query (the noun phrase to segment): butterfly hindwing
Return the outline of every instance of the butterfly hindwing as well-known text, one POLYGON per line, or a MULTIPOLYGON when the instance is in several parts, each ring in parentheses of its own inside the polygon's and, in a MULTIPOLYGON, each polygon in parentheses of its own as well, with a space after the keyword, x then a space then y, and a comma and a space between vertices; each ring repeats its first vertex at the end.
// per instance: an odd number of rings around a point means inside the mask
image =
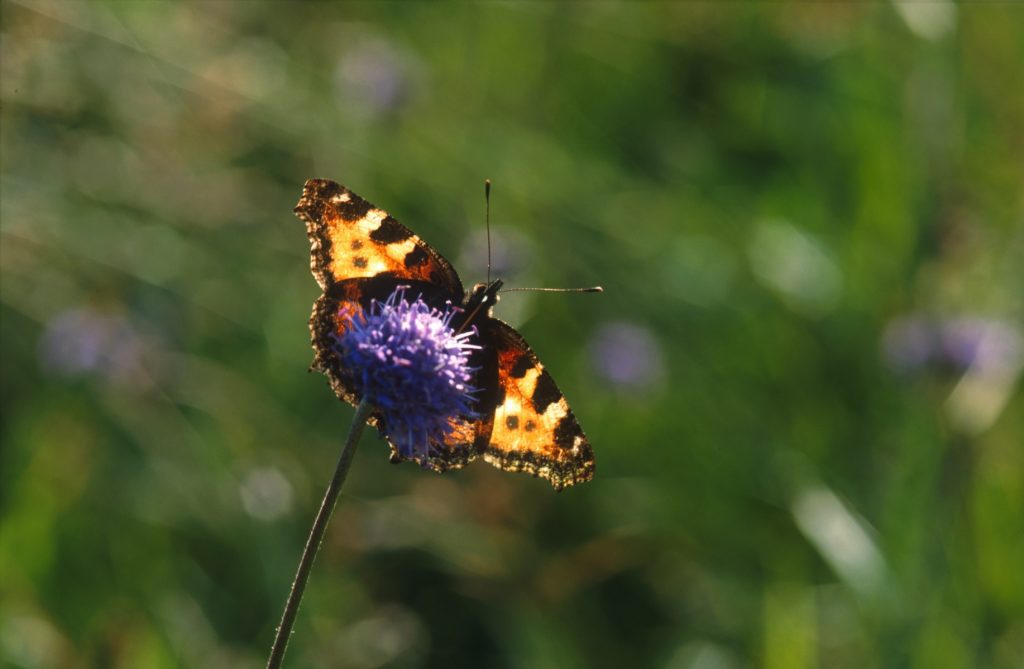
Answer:
POLYGON ((333 389, 339 397, 354 405, 358 405, 360 399, 355 391, 349 370, 345 369, 335 348, 336 341, 351 327, 353 321, 360 322, 370 311, 374 302, 384 302, 400 286, 405 286, 410 294, 422 296, 427 303, 437 308, 443 308, 452 297, 441 291, 433 284, 386 276, 344 279, 332 284, 316 301, 310 320, 310 328, 314 353, 313 369, 325 373, 329 378, 333 389))
MULTIPOLYGON (((383 302, 400 286, 406 287, 408 294, 422 297, 426 303, 438 309, 444 309, 452 298, 433 284, 383 276, 367 278, 346 279, 336 283, 316 301, 310 321, 310 327, 315 355, 313 368, 327 375, 336 396, 356 406, 360 400, 351 371, 344 366, 335 345, 338 338, 342 336, 354 321, 359 323, 370 310, 374 301, 383 302)), ((419 463, 437 471, 460 468, 478 456, 483 450, 489 438, 493 414, 483 414, 475 416, 460 416, 452 419, 452 430, 443 443, 432 443, 427 459, 419 463)), ((494 387, 494 381, 486 377, 496 368, 492 351, 482 348, 471 352, 469 365, 476 370, 473 387, 494 387)), ((391 443, 391 460, 396 463, 406 460, 391 443)), ((371 425, 380 428, 381 414, 375 411, 368 420, 371 425)))
POLYGON ((590 480, 594 472, 593 451, 567 402, 550 375, 521 335, 501 320, 490 318, 487 323, 488 333, 485 339, 494 348, 497 362, 498 392, 490 441, 484 455, 488 462, 506 471, 523 471, 548 480, 557 489, 590 480))

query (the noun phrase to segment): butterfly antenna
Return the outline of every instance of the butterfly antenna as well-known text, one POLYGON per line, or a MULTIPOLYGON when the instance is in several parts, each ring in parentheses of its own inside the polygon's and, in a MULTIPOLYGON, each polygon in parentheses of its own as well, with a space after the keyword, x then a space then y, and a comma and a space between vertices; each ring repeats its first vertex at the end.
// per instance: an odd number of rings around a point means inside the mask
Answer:
POLYGON ((485 179, 485 216, 487 236, 487 278, 486 283, 490 285, 491 261, 491 243, 489 221, 490 196, 491 184, 490 179, 485 179))
POLYGON ((501 293, 510 292, 543 292, 566 293, 599 293, 603 292, 603 287, 598 286, 592 287, 568 288, 544 288, 516 287, 503 289, 501 293))

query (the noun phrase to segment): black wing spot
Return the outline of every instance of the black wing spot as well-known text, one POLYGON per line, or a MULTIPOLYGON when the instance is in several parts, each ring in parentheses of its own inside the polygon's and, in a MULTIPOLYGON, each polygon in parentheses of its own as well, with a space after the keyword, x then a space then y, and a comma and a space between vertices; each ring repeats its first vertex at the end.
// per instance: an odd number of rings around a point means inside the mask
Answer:
POLYGON ((524 378, 528 371, 534 367, 533 362, 527 354, 522 354, 515 362, 510 372, 510 375, 515 378, 524 378))
POLYGON ((343 218, 347 221, 355 221, 362 220, 373 207, 370 203, 363 199, 353 193, 349 192, 349 200, 344 202, 336 202, 336 205, 343 218))
POLYGON ((356 268, 363 269, 367 267, 368 263, 367 258, 360 256, 353 258, 353 264, 356 268))
POLYGON ((552 378, 548 372, 544 369, 539 376, 531 398, 534 408, 537 413, 542 415, 550 404, 556 402, 561 398, 561 394, 552 378))
POLYGON ((411 237, 412 233, 393 218, 388 215, 381 223, 378 228, 370 233, 370 237, 373 241, 384 244, 389 244, 403 241, 411 237))
POLYGON ((429 256, 423 249, 417 246, 405 256, 404 261, 405 268, 412 268, 424 264, 429 260, 429 256))
POLYGON ((351 250, 356 251, 360 250, 363 246, 362 240, 358 239, 352 239, 350 246, 351 250))
POLYGON ((508 430, 514 430, 518 428, 518 416, 511 415, 506 417, 505 424, 508 430))
POLYGON ((524 426, 524 430, 528 432, 532 432, 536 427, 536 423, 532 420, 527 420, 524 426))
POLYGON ((571 412, 560 420, 554 432, 554 440, 556 445, 562 449, 571 449, 575 442, 576 436, 582 436, 582 431, 571 412))

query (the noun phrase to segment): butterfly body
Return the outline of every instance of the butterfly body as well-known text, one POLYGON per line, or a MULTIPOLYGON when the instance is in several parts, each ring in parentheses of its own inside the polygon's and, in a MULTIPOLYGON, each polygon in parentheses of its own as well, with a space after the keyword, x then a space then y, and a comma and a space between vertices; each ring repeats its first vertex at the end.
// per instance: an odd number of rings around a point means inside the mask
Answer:
MULTIPOLYGON (((442 443, 432 444, 422 464, 437 471, 459 468, 479 457, 506 471, 522 471, 548 480, 557 490, 591 479, 594 471, 593 452, 564 397, 531 348, 515 329, 490 314, 503 284, 500 278, 465 292, 456 271, 444 257, 385 212, 333 181, 312 179, 307 182, 295 213, 305 222, 311 245, 311 269, 323 291, 314 306, 310 327, 315 354, 313 368, 325 373, 338 397, 355 405, 360 401, 350 370, 345 369, 334 343, 350 324, 352 316, 370 311, 374 302, 383 302, 400 286, 407 286, 406 294, 442 311, 451 304, 460 307, 451 322, 456 331, 474 331, 473 343, 480 347, 472 351, 469 363, 476 370, 473 386, 479 389, 473 414, 454 418, 452 431, 442 443)), ((392 462, 407 460, 392 443, 392 462)), ((380 427, 381 414, 373 414, 369 423, 380 427)))

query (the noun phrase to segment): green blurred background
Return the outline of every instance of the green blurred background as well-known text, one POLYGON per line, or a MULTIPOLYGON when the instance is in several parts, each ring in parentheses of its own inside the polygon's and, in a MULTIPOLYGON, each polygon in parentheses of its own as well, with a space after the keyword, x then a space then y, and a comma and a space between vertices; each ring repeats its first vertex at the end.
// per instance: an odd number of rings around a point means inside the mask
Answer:
POLYGON ((0 474, 0 655, 9 667, 257 667, 265 659, 306 533, 353 413, 313 374, 306 320, 316 295, 303 226, 291 213, 307 177, 333 178, 386 209, 453 260, 468 285, 486 272, 482 180, 491 177, 496 272, 513 285, 604 285, 605 295, 508 294, 497 311, 520 328, 556 377, 595 446, 597 479, 557 495, 544 482, 479 464, 444 476, 387 463, 387 448, 366 435, 311 579, 286 666, 321 667, 1021 667, 1024 660, 1024 363, 1024 7, 948 3, 370 4, 5 2, 2 16, 2 470, 0 474))

